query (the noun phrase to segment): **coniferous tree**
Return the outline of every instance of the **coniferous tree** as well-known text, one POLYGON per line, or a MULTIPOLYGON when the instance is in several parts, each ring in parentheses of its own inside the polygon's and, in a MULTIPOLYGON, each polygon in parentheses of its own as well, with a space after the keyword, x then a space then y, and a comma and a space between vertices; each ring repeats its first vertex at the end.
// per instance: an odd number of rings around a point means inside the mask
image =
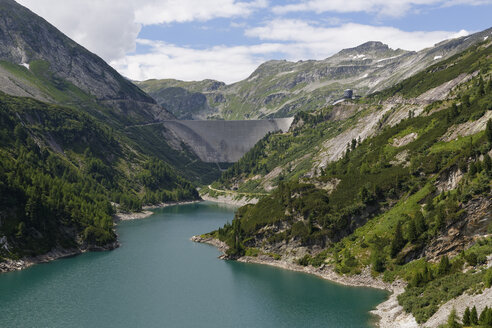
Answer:
POLYGON ((477 172, 478 170, 476 164, 473 162, 470 163, 469 172, 471 176, 474 176, 477 172))
POLYGON ((473 307, 470 314, 470 321, 472 325, 478 325, 478 315, 477 310, 475 306, 473 306, 473 307))
POLYGON ((395 257, 405 245, 405 242, 402 231, 402 225, 401 221, 398 221, 398 222, 395 229, 394 238, 391 244, 391 257, 395 257))
POLYGON ((471 315, 469 307, 467 307, 464 312, 462 322, 464 326, 469 326, 471 325, 471 321, 470 316, 471 315))
POLYGON ((487 305, 482 311, 480 314, 478 321, 478 322, 480 325, 485 326, 486 324, 486 318, 488 310, 488 309, 487 305))
POLYGON ((492 119, 489 119, 487 122, 486 128, 486 132, 487 140, 490 142, 492 142, 492 119))
POLYGON ((417 240, 418 236, 415 220, 413 218, 409 223, 407 232, 408 240, 412 243, 413 243, 417 240))
POLYGON ((462 326, 457 322, 457 319, 456 310, 453 308, 449 316, 448 315, 447 327, 450 328, 458 328, 462 326))
POLYGON ((424 216, 423 216, 422 212, 418 211, 415 216, 415 221, 417 232, 417 233, 419 236, 424 233, 427 229, 427 227, 424 216))
POLYGON ((450 271, 451 265, 449 261, 449 259, 446 255, 442 257, 438 267, 438 274, 439 276, 443 276, 449 273, 450 271))
POLYGON ((488 154, 485 154, 484 159, 484 168, 487 172, 491 172, 492 170, 492 160, 488 154))

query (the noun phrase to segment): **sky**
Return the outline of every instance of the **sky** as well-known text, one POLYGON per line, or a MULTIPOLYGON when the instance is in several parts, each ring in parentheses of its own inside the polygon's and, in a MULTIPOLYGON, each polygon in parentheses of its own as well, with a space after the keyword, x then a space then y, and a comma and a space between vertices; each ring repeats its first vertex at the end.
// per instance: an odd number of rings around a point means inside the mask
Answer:
POLYGON ((273 0, 16 0, 44 18, 74 40, 101 57, 122 74, 130 79, 137 80, 172 78, 186 81, 212 79, 232 83, 246 78, 263 62, 273 59, 284 59, 292 61, 326 58, 345 48, 354 47, 367 41, 381 41, 391 47, 418 51, 446 39, 462 36, 492 27, 492 0, 287 0, 283 1, 273 0))

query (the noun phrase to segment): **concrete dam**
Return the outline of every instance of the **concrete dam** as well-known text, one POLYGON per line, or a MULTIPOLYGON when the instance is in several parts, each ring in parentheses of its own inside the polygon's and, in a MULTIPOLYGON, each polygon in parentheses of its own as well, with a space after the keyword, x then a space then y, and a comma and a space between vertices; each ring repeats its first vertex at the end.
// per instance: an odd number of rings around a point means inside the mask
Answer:
POLYGON ((236 162, 260 140, 268 133, 278 131, 287 132, 292 124, 294 117, 289 118, 285 118, 262 120, 246 120, 234 121, 212 120, 175 120, 163 121, 162 123, 166 129, 189 146, 202 161, 207 162, 236 162))

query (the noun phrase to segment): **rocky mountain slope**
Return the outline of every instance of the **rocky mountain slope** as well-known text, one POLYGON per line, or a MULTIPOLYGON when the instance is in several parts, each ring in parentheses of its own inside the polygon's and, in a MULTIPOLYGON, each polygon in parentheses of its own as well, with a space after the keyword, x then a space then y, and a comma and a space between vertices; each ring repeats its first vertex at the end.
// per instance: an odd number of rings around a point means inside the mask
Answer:
POLYGON ((89 108, 95 104, 110 110, 109 114, 102 108, 96 109, 96 113, 126 124, 135 124, 135 122, 149 122, 158 119, 168 119, 173 117, 170 113, 157 105, 155 101, 132 83, 119 74, 101 59, 67 37, 50 24, 13 0, 0 0, 0 72, 1 79, 0 90, 13 95, 27 96, 46 101, 65 104, 76 103, 80 106, 89 108))
MULTIPOLYGON (((270 190, 270 195, 261 197, 257 204, 240 207, 233 222, 203 237, 219 239, 228 245, 227 258, 290 267, 309 267, 309 271, 328 276, 332 272, 350 276, 369 273, 388 283, 401 281, 404 287, 396 298, 401 311, 413 315, 415 327, 433 317, 442 305, 466 292, 484 308, 485 303, 492 307, 492 300, 480 298, 480 293, 492 286, 492 237, 492 203, 490 198, 492 183, 492 41, 483 41, 391 87, 358 100, 352 100, 312 112, 297 114, 289 133, 269 135, 239 161, 223 174, 221 181, 212 185, 213 193, 222 190, 253 194, 270 190)), ((441 315, 430 324, 434 327, 446 320, 441 315)), ((460 319, 464 312, 457 312, 460 319)))
POLYGON ((151 156, 155 156, 175 167, 180 173, 201 182, 207 182, 216 177, 219 171, 216 167, 201 162, 194 153, 161 126, 146 127, 146 124, 175 118, 172 114, 156 103, 154 99, 118 73, 100 58, 71 40, 42 18, 12 0, 0 0, 0 91, 16 96, 30 97, 44 102, 72 107, 88 114, 97 121, 103 121, 115 130, 121 131, 128 137, 127 142, 131 142, 135 150, 151 156))
POLYGON ((220 172, 215 164, 204 163, 178 140, 169 136, 163 127, 151 123, 174 117, 140 89, 120 75, 102 60, 65 36, 43 19, 11 0, 0 0, 0 272, 24 267, 16 260, 27 259, 29 263, 36 262, 39 255, 48 258, 79 253, 86 250, 115 248, 117 243, 112 216, 118 211, 140 211, 143 205, 199 199, 195 184, 210 182, 220 172))
POLYGON ((136 83, 151 95, 161 104, 168 106, 178 117, 200 119, 208 117, 219 119, 253 119, 269 117, 287 117, 301 111, 313 110, 330 104, 342 97, 344 89, 350 88, 358 95, 366 95, 393 85, 437 62, 460 52, 492 35, 492 28, 469 36, 444 41, 432 47, 416 52, 399 49, 395 50, 380 42, 368 42, 357 47, 343 50, 327 59, 317 61, 313 60, 294 62, 279 60, 268 61, 260 66, 245 80, 229 85, 215 81, 185 82, 173 80, 153 80, 136 83))

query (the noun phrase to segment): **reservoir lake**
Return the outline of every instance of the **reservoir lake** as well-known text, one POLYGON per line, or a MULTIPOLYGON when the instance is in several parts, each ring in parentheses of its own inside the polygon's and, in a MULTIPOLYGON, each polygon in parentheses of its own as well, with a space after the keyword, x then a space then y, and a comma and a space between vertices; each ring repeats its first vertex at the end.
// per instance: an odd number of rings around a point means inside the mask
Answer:
POLYGON ((338 327, 371 327, 372 316, 368 312, 388 297, 388 293, 377 289, 342 286, 312 275, 284 270, 264 265, 218 260, 219 251, 212 246, 190 242, 190 237, 214 230, 233 219, 234 208, 209 202, 172 206, 154 210, 155 214, 146 219, 120 222, 116 228, 121 246, 116 250, 104 252, 92 252, 31 267, 24 271, 0 274, 0 328, 33 327, 120 327, 338 327))

